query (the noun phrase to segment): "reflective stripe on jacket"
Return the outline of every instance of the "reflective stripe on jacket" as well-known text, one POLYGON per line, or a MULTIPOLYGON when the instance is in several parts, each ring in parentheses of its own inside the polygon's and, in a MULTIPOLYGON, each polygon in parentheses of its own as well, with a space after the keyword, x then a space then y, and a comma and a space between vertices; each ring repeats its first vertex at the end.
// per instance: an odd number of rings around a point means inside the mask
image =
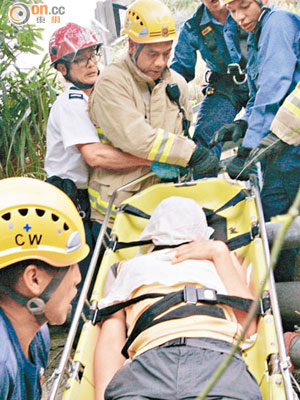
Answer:
POLYGON ((300 144, 300 81, 297 86, 291 94, 287 97, 277 113, 272 123, 271 128, 272 132, 276 134, 280 139, 291 145, 296 146, 300 144))
MULTIPOLYGON (((188 102, 188 92, 187 85, 183 77, 168 68, 163 72, 162 77, 157 84, 149 77, 140 71, 133 63, 128 56, 125 60, 108 66, 102 71, 90 98, 89 111, 91 119, 97 128, 101 128, 106 141, 116 148, 142 158, 186 166, 195 148, 195 143, 191 140, 183 137, 182 116, 177 105, 169 99, 166 93, 166 86, 170 83, 177 83, 181 91, 180 104, 185 111, 188 120, 192 120, 192 112, 188 102)), ((92 210, 92 218, 102 223, 104 210, 103 205, 108 202, 110 197, 115 189, 141 176, 150 171, 149 167, 138 167, 116 171, 105 169, 95 169, 91 176, 89 186, 93 193, 98 193, 96 203, 102 206, 92 210)), ((136 185, 128 191, 117 194, 116 205, 133 194, 157 182, 157 178, 153 177, 145 182, 136 185)))

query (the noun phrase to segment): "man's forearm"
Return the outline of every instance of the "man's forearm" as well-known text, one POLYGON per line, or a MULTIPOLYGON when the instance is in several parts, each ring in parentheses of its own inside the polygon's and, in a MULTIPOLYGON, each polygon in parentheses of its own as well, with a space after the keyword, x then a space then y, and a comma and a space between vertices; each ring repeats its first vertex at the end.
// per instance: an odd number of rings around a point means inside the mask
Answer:
POLYGON ((124 346, 126 337, 125 326, 125 316, 123 311, 119 311, 110 318, 104 321, 100 329, 99 337, 96 346, 94 357, 94 371, 95 393, 95 400, 104 400, 104 394, 106 387, 116 372, 123 366, 125 359, 121 353, 122 347, 124 346))
MULTIPOLYGON (((229 295, 237 296, 246 298, 251 299, 255 299, 250 289, 247 285, 245 280, 245 276, 241 272, 242 265, 240 266, 240 270, 238 271, 232 259, 232 255, 227 247, 224 243, 219 243, 220 247, 215 250, 213 257, 213 261, 215 265, 217 271, 229 295)), ((244 327, 247 319, 248 313, 237 309, 233 309, 236 317, 239 323, 244 327)), ((251 323, 246 333, 246 337, 250 336, 256 332, 257 326, 256 319, 254 318, 251 323)))
POLYGON ((142 166, 150 166, 153 161, 137 157, 128 153, 123 152, 107 144, 97 143, 89 143, 85 144, 77 145, 83 156, 88 165, 92 168, 101 168, 115 170, 131 168, 142 166))

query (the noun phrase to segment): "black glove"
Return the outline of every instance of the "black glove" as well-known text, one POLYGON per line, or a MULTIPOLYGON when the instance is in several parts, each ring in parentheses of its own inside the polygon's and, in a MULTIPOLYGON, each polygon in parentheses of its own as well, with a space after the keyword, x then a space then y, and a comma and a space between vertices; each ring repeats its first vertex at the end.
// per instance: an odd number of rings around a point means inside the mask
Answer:
POLYGON ((251 148, 241 147, 238 148, 237 156, 226 166, 226 170, 232 179, 247 180, 249 179, 249 174, 254 170, 250 168, 245 168, 245 170, 243 170, 244 166, 246 163, 247 158, 251 150, 251 148))
POLYGON ((246 162, 246 164, 250 166, 253 163, 255 163, 262 160, 266 157, 270 155, 276 155, 280 153, 286 149, 288 145, 288 144, 284 142, 280 139, 271 131, 269 131, 269 133, 262 139, 257 148, 253 149, 252 149, 246 162))
POLYGON ((197 146, 189 161, 188 166, 192 167, 197 175, 201 175, 211 173, 216 173, 218 168, 218 158, 214 152, 203 146, 197 146))
POLYGON ((244 137, 245 134, 248 127, 248 123, 244 120, 237 120, 232 123, 228 124, 226 124, 214 133, 212 138, 209 144, 210 148, 215 146, 216 145, 220 142, 231 141, 237 142, 240 138, 244 137))

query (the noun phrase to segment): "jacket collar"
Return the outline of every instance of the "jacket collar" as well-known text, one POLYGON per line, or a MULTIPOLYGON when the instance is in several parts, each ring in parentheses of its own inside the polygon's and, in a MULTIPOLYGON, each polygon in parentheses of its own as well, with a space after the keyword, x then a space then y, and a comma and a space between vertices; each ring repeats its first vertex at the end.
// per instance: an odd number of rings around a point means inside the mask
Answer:
MULTIPOLYGON (((134 64, 129 55, 128 53, 127 56, 125 60, 125 62, 130 72, 133 76, 136 81, 141 83, 145 83, 149 85, 150 85, 152 89, 156 84, 154 80, 150 77, 145 74, 134 64)), ((162 80, 163 80, 167 79, 170 75, 170 71, 169 67, 166 67, 162 74, 161 79, 162 80)))

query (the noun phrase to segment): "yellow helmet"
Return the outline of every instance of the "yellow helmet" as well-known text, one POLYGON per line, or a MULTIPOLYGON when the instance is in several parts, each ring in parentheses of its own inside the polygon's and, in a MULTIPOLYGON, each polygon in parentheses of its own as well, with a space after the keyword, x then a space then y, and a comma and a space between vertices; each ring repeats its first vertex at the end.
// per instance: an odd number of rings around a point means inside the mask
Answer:
POLYGON ((125 19, 124 28, 121 33, 123 34, 127 34, 134 42, 143 44, 161 42, 174 40, 176 37, 176 30, 173 16, 168 7, 159 0, 137 0, 127 10, 125 19))
POLYGON ((48 183, 36 179, 15 177, 0 180, 0 230, 1 234, 0 249, 0 269, 16 262, 28 259, 38 259, 57 267, 69 266, 82 260, 88 255, 89 248, 85 241, 85 233, 82 220, 76 208, 71 200, 63 191, 48 183))

